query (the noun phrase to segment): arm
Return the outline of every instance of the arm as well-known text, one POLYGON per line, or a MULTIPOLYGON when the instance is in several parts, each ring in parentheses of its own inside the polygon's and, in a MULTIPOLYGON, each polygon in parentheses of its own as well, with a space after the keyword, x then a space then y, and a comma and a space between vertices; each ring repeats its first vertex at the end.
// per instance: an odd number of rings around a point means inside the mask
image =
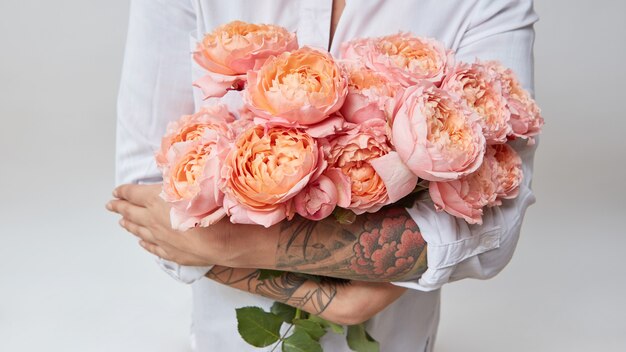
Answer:
POLYGON ((343 278, 354 280, 390 282, 388 281, 418 278, 426 269, 426 245, 416 224, 402 207, 385 208, 375 214, 362 214, 352 225, 342 225, 332 217, 319 221, 311 221, 298 217, 268 229, 257 226, 229 225, 230 250, 224 264, 233 267, 250 267, 280 270, 343 278))
POLYGON ((394 280, 406 280, 418 278, 426 269, 426 245, 416 224, 403 207, 386 207, 376 213, 360 215, 352 225, 342 225, 332 217, 319 221, 312 221, 297 217, 266 229, 257 225, 232 224, 226 219, 208 227, 196 228, 183 232, 173 230, 169 222, 169 205, 159 197, 160 185, 124 185, 116 188, 115 195, 120 198, 109 203, 109 209, 123 216, 121 224, 130 232, 141 238, 143 247, 159 257, 181 264, 202 266, 214 264, 234 268, 252 268, 271 269, 358 280, 388 282, 394 280))
POLYGON ((259 271, 255 269, 237 268, 239 269, 216 266, 205 276, 217 282, 287 304, 336 323, 346 325, 354 325, 364 322, 401 296, 405 289, 387 283, 353 282, 348 285, 330 282, 319 283, 304 279, 291 273, 286 273, 281 276, 263 280, 259 280, 259 271))

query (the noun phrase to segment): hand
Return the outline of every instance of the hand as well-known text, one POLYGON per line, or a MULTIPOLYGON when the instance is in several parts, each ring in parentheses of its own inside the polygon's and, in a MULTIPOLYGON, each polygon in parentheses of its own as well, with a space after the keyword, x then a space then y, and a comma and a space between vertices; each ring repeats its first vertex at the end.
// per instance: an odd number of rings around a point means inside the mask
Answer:
POLYGON ((161 184, 145 185, 126 184, 114 189, 113 195, 117 198, 107 203, 107 209, 121 215, 120 225, 132 234, 140 239, 139 244, 149 252, 161 258, 183 265, 205 266, 216 264, 220 257, 223 257, 229 241, 229 222, 221 221, 208 228, 198 228, 182 232, 172 229, 170 221, 170 205, 160 198, 161 184))

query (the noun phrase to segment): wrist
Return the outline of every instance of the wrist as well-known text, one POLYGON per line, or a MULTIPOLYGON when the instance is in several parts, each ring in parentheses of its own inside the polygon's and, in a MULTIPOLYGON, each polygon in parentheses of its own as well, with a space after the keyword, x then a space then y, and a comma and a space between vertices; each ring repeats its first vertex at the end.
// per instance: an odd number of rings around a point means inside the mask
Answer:
POLYGON ((234 268, 246 268, 273 269, 275 266, 275 258, 277 238, 277 226, 273 226, 269 228, 264 228, 257 225, 251 225, 233 224, 229 222, 227 228, 229 238, 227 247, 225 251, 226 255, 222 265, 234 268))

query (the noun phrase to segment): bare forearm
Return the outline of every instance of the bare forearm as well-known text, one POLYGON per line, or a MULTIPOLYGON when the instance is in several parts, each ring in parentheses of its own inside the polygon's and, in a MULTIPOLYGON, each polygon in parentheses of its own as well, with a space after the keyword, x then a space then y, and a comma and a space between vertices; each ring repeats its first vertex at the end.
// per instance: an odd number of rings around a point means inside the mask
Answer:
POLYGON ((226 285, 284 303, 331 321, 342 324, 356 324, 366 320, 383 309, 401 295, 406 289, 386 283, 354 282, 346 285, 333 282, 318 283, 287 272, 280 276, 259 281, 259 269, 231 268, 216 265, 206 276, 210 279, 226 285))
POLYGON ((285 222, 266 232, 253 233, 248 229, 242 230, 241 242, 235 247, 248 248, 232 262, 234 267, 255 267, 313 274, 318 275, 344 278, 353 280, 385 282, 417 278, 426 270, 426 244, 422 237, 418 227, 403 208, 392 208, 382 210, 374 214, 363 214, 352 225, 341 225, 333 217, 320 221, 311 221, 301 218, 285 222))

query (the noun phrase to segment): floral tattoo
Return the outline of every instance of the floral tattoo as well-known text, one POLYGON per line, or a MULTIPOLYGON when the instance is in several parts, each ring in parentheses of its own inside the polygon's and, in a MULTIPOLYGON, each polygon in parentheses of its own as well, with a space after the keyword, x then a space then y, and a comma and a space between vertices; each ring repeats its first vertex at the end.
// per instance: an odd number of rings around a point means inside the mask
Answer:
POLYGON ((376 213, 361 215, 353 225, 341 225, 331 218, 317 222, 299 218, 283 223, 277 253, 277 268, 288 271, 299 271, 319 275, 366 281, 391 281, 418 277, 426 268, 426 243, 422 237, 417 225, 402 207, 384 209, 376 213))

